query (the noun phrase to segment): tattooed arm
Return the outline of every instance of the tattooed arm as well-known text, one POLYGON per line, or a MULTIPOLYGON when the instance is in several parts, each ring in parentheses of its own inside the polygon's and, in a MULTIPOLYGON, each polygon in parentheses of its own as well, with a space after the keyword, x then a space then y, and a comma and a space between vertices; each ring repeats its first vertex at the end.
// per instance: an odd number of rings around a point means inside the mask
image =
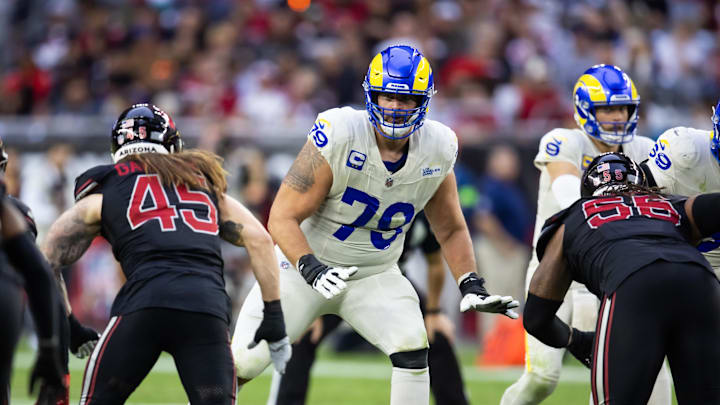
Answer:
POLYGON ((249 255, 253 272, 260 286, 263 300, 267 302, 279 299, 278 263, 274 251, 274 245, 272 239, 263 226, 251 212, 238 201, 226 195, 220 201, 219 205, 220 221, 220 238, 238 246, 245 246, 249 255))
POLYGON ((63 296, 67 313, 71 313, 71 309, 61 271, 63 267, 71 264, 78 260, 87 249, 94 238, 100 234, 102 199, 102 195, 94 194, 86 197, 77 202, 74 206, 62 214, 51 226, 45 239, 42 244, 41 249, 50 264, 63 296))
POLYGON ((283 252, 295 267, 299 258, 312 252, 308 243, 300 228, 300 223, 315 212, 324 201, 331 188, 333 177, 330 166, 312 142, 308 141, 301 150, 282 183, 273 203, 270 214, 268 225, 270 233, 283 252))

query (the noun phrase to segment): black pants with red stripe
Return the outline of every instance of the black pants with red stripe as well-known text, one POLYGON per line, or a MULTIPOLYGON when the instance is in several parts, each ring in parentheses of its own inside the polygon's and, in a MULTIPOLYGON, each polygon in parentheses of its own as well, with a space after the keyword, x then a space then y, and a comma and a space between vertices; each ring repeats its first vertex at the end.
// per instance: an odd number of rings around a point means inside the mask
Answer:
POLYGON ((638 271, 625 280, 615 292, 602 300, 598 317, 591 383, 594 404, 626 405, 647 403, 664 358, 668 358, 674 382, 677 399, 680 404, 720 404, 720 315, 720 284, 715 276, 697 264, 657 261, 638 271))
POLYGON ((147 375, 163 351, 172 355, 182 383, 192 405, 207 404, 235 405, 236 388, 235 368, 230 347, 228 326, 225 321, 212 315, 161 308, 147 308, 127 315, 112 317, 86 366, 82 389, 81 405, 122 404, 147 375))
POLYGON ((0 323, 0 405, 5 405, 9 404, 9 387, 12 363, 14 353, 21 331, 23 315, 24 300, 21 288, 16 284, 10 281, 0 278, 0 323))

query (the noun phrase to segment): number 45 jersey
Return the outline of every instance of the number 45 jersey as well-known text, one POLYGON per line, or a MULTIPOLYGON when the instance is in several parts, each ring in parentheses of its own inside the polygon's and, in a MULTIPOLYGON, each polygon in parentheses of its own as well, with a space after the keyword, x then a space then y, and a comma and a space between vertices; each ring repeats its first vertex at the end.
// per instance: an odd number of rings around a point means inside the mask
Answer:
MULTIPOLYGON (((675 127, 664 132, 658 139, 649 154, 647 164, 658 187, 663 187, 663 192, 680 195, 692 196, 701 193, 720 192, 720 165, 710 152, 711 131, 701 130, 684 127, 675 127)), ((718 274, 720 271, 720 233, 704 240, 698 245, 698 249, 704 253, 706 257, 718 274)))
POLYGON ((75 196, 76 202, 90 194, 102 193, 101 235, 111 244, 115 258, 120 262, 127 280, 117 295, 111 311, 113 316, 127 314, 142 308, 159 307, 205 313, 217 316, 229 322, 229 298, 225 291, 218 223, 217 196, 205 191, 189 189, 183 185, 165 187, 156 174, 146 174, 140 165, 132 160, 111 165, 98 166, 90 169, 78 177, 75 184, 75 196))
POLYGON ((549 218, 543 227, 537 246, 537 254, 541 261, 547 245, 556 231, 564 224, 563 249, 573 280, 581 282, 599 298, 612 294, 623 281, 639 269, 656 261, 661 260, 673 263, 690 262, 699 264, 712 273, 711 268, 698 250, 687 242, 691 231, 684 205, 687 197, 650 195, 641 195, 628 196, 618 195, 582 198, 566 209, 549 218))
POLYGON ((359 270, 355 278, 363 277, 390 269, 395 266, 401 254, 405 235, 416 213, 420 212, 445 178, 452 171, 457 155, 457 137, 451 129, 436 121, 426 119, 423 126, 409 137, 409 148, 405 165, 395 173, 389 172, 382 161, 372 126, 365 111, 345 107, 328 110, 319 115, 308 137, 330 165, 333 176, 332 186, 324 202, 315 213, 302 223, 301 227, 314 253, 323 263, 336 266, 358 266, 359 270))

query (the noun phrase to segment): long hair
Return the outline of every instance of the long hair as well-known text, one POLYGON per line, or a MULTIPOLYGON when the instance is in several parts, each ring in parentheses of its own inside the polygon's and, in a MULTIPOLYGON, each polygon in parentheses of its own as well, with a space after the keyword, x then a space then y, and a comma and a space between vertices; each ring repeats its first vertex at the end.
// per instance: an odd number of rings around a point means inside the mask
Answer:
POLYGON ((196 149, 187 149, 177 153, 164 154, 154 153, 148 153, 128 155, 124 160, 133 160, 141 164, 146 173, 157 174, 165 186, 184 184, 192 188, 207 190, 215 194, 221 200, 227 188, 227 172, 222 166, 223 159, 214 153, 196 149))
POLYGON ((651 186, 631 184, 626 184, 621 187, 615 190, 610 190, 604 194, 620 195, 624 196, 639 195, 650 195, 656 197, 666 197, 670 195, 662 191, 666 188, 664 187, 651 186))

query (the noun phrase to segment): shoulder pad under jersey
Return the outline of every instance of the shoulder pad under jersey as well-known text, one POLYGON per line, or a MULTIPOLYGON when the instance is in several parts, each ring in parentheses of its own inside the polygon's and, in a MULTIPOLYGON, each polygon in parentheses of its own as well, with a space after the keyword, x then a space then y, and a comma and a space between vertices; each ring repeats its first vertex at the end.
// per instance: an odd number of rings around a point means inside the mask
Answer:
POLYGON ((111 164, 105 165, 96 166, 86 171, 75 179, 74 195, 75 201, 77 201, 90 194, 100 192, 100 186, 105 177, 113 170, 114 165, 111 164))
POLYGON ((9 200, 22 214, 27 223, 29 230, 32 234, 34 239, 36 239, 38 233, 36 223, 34 217, 31 210, 28 206, 18 199, 10 195, 7 196, 9 200))

